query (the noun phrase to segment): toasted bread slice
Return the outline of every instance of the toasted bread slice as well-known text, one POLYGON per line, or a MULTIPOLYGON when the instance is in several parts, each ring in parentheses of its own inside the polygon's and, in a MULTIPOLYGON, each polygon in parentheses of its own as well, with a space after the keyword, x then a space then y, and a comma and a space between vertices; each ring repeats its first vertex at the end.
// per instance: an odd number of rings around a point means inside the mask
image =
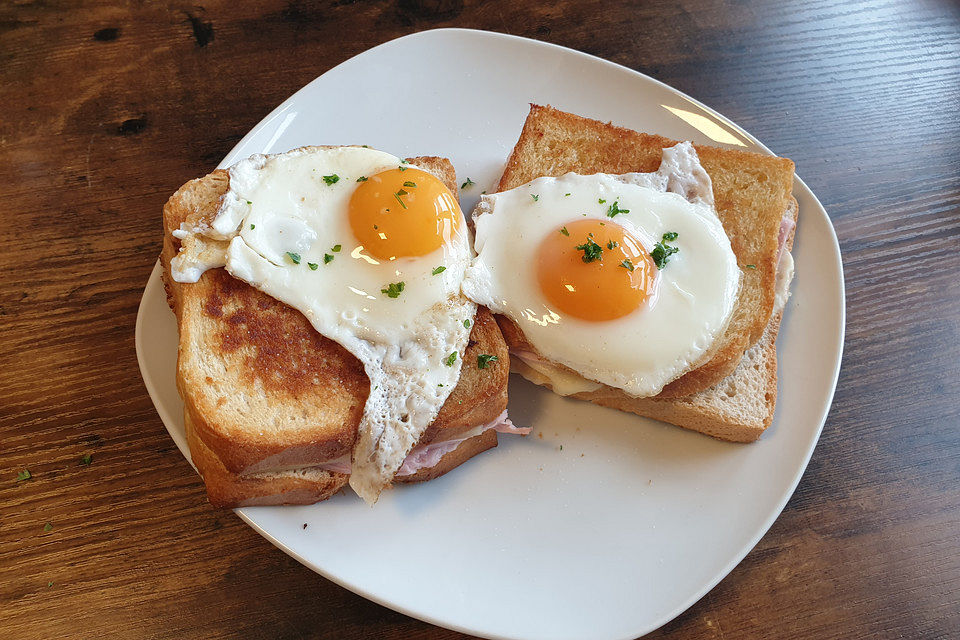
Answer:
MULTIPOLYGON (((185 411, 184 417, 187 440, 193 461, 204 480, 209 501, 215 507, 231 508, 247 506, 309 504, 325 500, 347 485, 349 475, 312 467, 261 472, 244 475, 230 472, 217 457, 196 434, 189 412, 185 411)), ((497 446, 497 432, 489 430, 460 443, 455 449, 444 455, 436 465, 421 469, 413 474, 396 477, 395 483, 415 483, 434 479, 445 474, 476 455, 497 446)))
MULTIPOLYGON (((336 343, 318 334, 302 314, 217 268, 206 272, 196 284, 181 284, 172 280, 169 264, 179 249, 179 242, 170 234, 184 222, 212 216, 229 184, 226 171, 218 171, 186 184, 171 197, 164 209, 164 246, 161 259, 168 300, 177 316, 180 331, 177 384, 190 420, 194 441, 202 442, 226 473, 246 476, 286 469, 307 468, 351 451, 370 384, 358 360, 336 343)), ((508 373, 506 344, 489 311, 480 308, 474 321, 460 381, 421 440, 424 444, 443 434, 444 438, 495 419, 505 409, 508 373), (468 365, 481 353, 496 355, 502 364, 480 368, 468 365)), ((421 157, 409 161, 439 176, 454 194, 458 193, 453 166, 444 158, 421 157)))
MULTIPOLYGON (((741 268, 748 264, 756 267, 744 270, 741 291, 726 331, 712 350, 710 359, 666 386, 658 397, 662 399, 687 396, 711 387, 733 372, 747 349, 759 340, 770 320, 773 307, 778 253, 778 232, 782 218, 791 201, 794 165, 791 160, 749 152, 694 145, 703 166, 712 179, 716 209, 741 268)), ((531 105, 531 109, 499 183, 498 191, 510 189, 542 176, 559 176, 572 171, 582 174, 601 173, 655 172, 660 165, 662 149, 677 144, 674 140, 638 132, 560 111, 548 106, 531 105)))

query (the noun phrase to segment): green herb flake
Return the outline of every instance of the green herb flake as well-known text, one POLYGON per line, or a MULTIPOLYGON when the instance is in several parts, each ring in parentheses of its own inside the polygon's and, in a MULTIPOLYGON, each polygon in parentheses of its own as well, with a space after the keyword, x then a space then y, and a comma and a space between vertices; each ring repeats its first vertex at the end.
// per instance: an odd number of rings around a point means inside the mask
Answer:
POLYGON ((405 159, 400 160, 401 164, 409 164, 409 160, 405 159))
POLYGON ((623 209, 619 208, 618 201, 616 201, 611 205, 609 206, 607 212, 607 216, 611 218, 619 214, 624 213, 629 213, 629 209, 623 209))
POLYGON ((52 530, 54 528, 52 524, 53 523, 48 522, 44 525, 43 530, 44 532, 48 532, 52 530))
POLYGON ((341 244, 337 244, 332 247, 332 251, 335 253, 337 253, 341 251, 342 250, 342 246, 341 244))
POLYGON ((613 249, 619 246, 619 244, 615 241, 610 240, 612 241, 608 241, 607 246, 607 248, 612 250, 613 249))
POLYGON ((447 267, 443 266, 438 266, 431 271, 432 275, 437 275, 445 271, 447 267))
POLYGON ((414 188, 417 186, 415 182, 409 181, 405 181, 403 184, 404 187, 410 188, 414 188))
POLYGON ((620 264, 619 266, 621 266, 627 269, 631 272, 633 272, 635 268, 630 259, 624 259, 620 264))
POLYGON ((744 268, 754 269, 758 268, 753 264, 748 264, 744 266, 746 267, 744 268))
POLYGON ((458 352, 454 351, 444 360, 444 364, 449 367, 453 365, 456 361, 457 357, 457 353, 458 352))
POLYGON ((249 226, 250 230, 254 230, 256 226, 256 225, 251 223, 249 226))
POLYGON ((364 176, 361 176, 357 178, 356 182, 364 182, 368 180, 368 177, 364 176))
POLYGON ((33 477, 31 473, 27 468, 17 472, 17 482, 29 480, 33 477))
POLYGON ((677 239, 678 237, 678 233, 676 232, 667 232, 663 234, 662 239, 665 241, 672 241, 677 239))
POLYGON ((388 284, 386 288, 381 289, 381 293, 386 295, 387 297, 395 299, 399 297, 400 293, 404 290, 405 282, 401 281, 402 282, 392 283, 388 284))
POLYGON ((404 190, 402 189, 397 192, 394 195, 395 198, 404 209, 407 209, 407 205, 402 201, 401 196, 401 195, 405 195, 408 193, 404 190))
POLYGON ((534 202, 538 201, 539 199, 539 195, 533 194, 531 194, 531 196, 534 202))
POLYGON ((601 198, 602 199, 598 199, 598 203, 601 204, 607 203, 606 202, 606 200, 601 198))
POLYGON ((439 387, 443 387, 444 385, 442 383, 438 383, 437 387, 438 386, 439 387))
POLYGON ((494 355, 484 354, 480 354, 477 358, 477 365, 478 369, 486 369, 490 363, 496 362, 498 361, 498 357, 494 355))
POLYGON ((308 266, 310 269, 311 270, 316 271, 318 268, 318 263, 316 263, 308 262, 308 266))
POLYGON ((591 238, 588 237, 586 243, 575 246, 576 250, 585 252, 582 258, 583 262, 588 263, 602 259, 602 247, 591 238))
POLYGON ((248 200, 245 201, 247 205, 252 205, 252 201, 248 200))
POLYGON ((468 177, 467 177, 465 182, 462 183, 461 188, 462 189, 466 189, 474 185, 476 183, 473 181, 468 177))
POLYGON ((471 321, 469 319, 465 319, 463 322, 463 326, 468 329, 469 329, 471 325, 471 321))
POLYGON ((51 581, 49 581, 47 587, 48 585, 48 588, 53 586, 53 582, 51 581))
POLYGON ((402 172, 407 170, 407 167, 402 166, 398 166, 398 170, 402 172))
POLYGON ((564 194, 564 197, 568 197, 571 196, 571 192, 570 194, 569 192, 564 194))
POLYGON ((294 264, 300 264, 301 260, 301 256, 299 254, 291 252, 286 252, 286 255, 291 259, 294 264))
POLYGON ((669 239, 676 239, 677 234, 672 232, 663 235, 663 241, 656 243, 650 254, 659 271, 662 270, 668 262, 670 256, 678 252, 680 248, 666 244, 669 239))
POLYGON ((80 462, 83 465, 90 465, 92 462, 92 454, 88 453, 86 454, 85 454, 81 457, 80 462))
POLYGON ((565 225, 559 231, 562 235, 567 236, 571 235, 570 234, 565 225))
POLYGON ((332 174, 330 175, 326 175, 322 177, 324 182, 328 185, 332 185, 336 183, 340 180, 339 176, 336 174, 332 174))
POLYGON ((324 264, 328 264, 334 260, 334 256, 330 254, 324 254, 324 259, 323 257, 324 264))

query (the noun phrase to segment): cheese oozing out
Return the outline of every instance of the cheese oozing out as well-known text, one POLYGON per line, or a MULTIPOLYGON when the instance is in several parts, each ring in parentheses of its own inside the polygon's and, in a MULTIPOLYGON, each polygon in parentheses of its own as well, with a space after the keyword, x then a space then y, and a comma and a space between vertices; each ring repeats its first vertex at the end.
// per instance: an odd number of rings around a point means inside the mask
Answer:
MULTIPOLYGON (((539 178, 511 190, 483 197, 473 214, 476 227, 475 247, 478 254, 464 276, 463 290, 469 298, 515 321, 532 347, 546 360, 564 365, 586 379, 588 385, 606 384, 636 397, 656 396, 665 385, 701 363, 730 320, 739 289, 741 273, 728 239, 714 209, 711 183, 689 142, 665 149, 660 171, 653 173, 577 175, 539 178)), ((563 385, 568 392, 578 385, 563 385)))
POLYGON ((354 450, 350 485, 370 504, 389 483, 426 428, 432 422, 459 379, 462 354, 466 346, 476 305, 460 293, 460 283, 472 254, 457 200, 438 178, 387 153, 362 147, 309 147, 280 154, 251 156, 229 168, 230 185, 213 220, 181 232, 183 247, 171 266, 175 280, 195 282, 206 268, 224 266, 229 273, 303 313, 319 333, 339 343, 360 360, 370 381, 370 389, 354 450))

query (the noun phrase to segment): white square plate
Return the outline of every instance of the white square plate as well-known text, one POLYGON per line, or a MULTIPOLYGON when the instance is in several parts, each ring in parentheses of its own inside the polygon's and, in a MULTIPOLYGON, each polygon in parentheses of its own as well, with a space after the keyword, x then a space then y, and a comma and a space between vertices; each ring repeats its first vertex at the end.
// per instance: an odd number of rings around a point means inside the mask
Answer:
MULTIPOLYGON (((432 623, 490 638, 632 638, 658 628, 697 601, 744 557, 771 525, 794 490, 817 441, 834 393, 843 343, 844 296, 839 247, 827 214, 809 189, 798 179, 794 190, 801 212, 794 252, 798 273, 779 336, 780 392, 775 422, 755 445, 731 444, 639 417, 556 396, 515 377, 510 382, 510 412, 515 423, 535 427, 528 438, 501 436, 499 446, 439 479, 386 492, 372 510, 350 492, 314 506, 244 508, 236 512, 268 540, 318 573, 376 602, 432 623)), ((305 86, 256 126, 221 163, 222 168, 252 153, 278 152, 309 144, 367 144, 401 156, 434 155, 451 157, 462 181, 468 176, 478 184, 464 193, 464 210, 469 212, 481 190, 494 188, 532 102, 678 139, 769 153, 757 140, 725 118, 667 86, 634 71, 579 52, 523 38, 470 30, 446 29, 418 33, 378 46, 341 64, 305 86)), ((157 267, 148 282, 138 316, 136 344, 144 381, 170 434, 187 457, 180 400, 175 389, 176 325, 165 301, 157 267)))

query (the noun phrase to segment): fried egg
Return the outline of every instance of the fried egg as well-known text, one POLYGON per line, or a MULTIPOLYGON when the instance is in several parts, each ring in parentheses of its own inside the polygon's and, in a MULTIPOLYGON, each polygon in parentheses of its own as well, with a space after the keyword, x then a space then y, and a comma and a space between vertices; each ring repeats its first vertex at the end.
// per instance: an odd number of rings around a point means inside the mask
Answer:
POLYGON ((464 275, 463 291, 470 299, 510 318, 541 357, 567 367, 584 378, 642 397, 657 395, 665 385, 701 363, 730 320, 742 276, 728 238, 714 208, 711 183, 689 142, 665 150, 660 171, 651 174, 591 175, 566 174, 560 177, 541 177, 511 190, 483 197, 474 212, 476 257, 464 275))
POLYGON ((362 147, 309 148, 273 155, 255 155, 231 166, 229 188, 210 224, 179 231, 184 247, 172 266, 175 279, 194 282, 205 268, 223 265, 229 273, 302 312, 319 333, 339 343, 360 360, 371 383, 354 451, 350 484, 368 503, 376 500, 456 385, 476 305, 460 293, 460 282, 472 256, 464 219, 456 198, 436 176, 387 153, 362 147))

